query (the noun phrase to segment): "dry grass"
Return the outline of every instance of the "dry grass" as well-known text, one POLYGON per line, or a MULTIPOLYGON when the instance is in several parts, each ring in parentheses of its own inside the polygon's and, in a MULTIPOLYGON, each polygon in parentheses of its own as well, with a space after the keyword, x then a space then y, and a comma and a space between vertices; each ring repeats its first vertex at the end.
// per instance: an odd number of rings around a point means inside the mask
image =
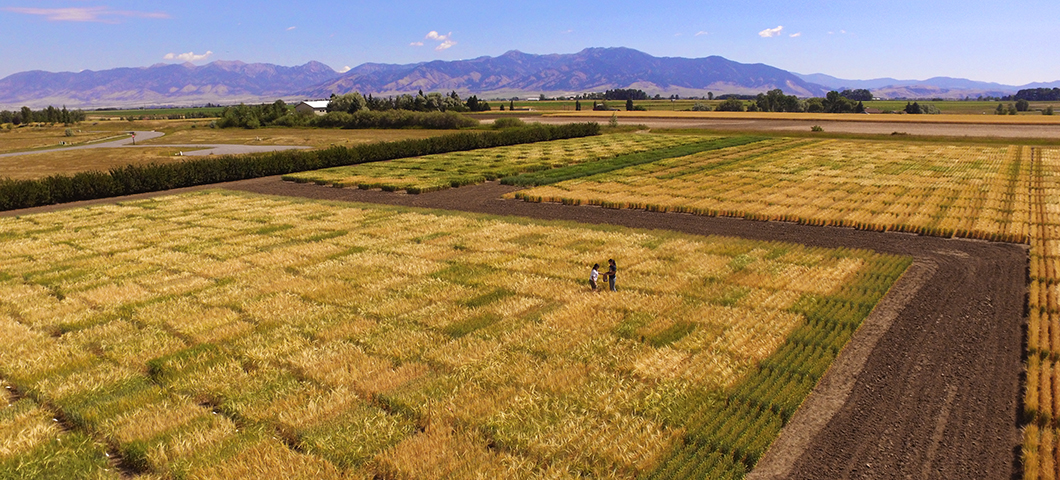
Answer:
POLYGON ((176 155, 181 151, 191 151, 195 148, 177 147, 156 148, 112 148, 54 151, 0 158, 0 176, 18 180, 27 179, 36 179, 58 174, 69 175, 86 171, 107 171, 112 168, 120 167, 131 164, 136 165, 174 163, 184 161, 188 158, 176 155))
POLYGON ((39 126, 15 128, 6 128, 0 127, 0 153, 16 152, 44 148, 59 147, 61 141, 70 144, 81 144, 121 135, 119 132, 100 129, 90 126, 85 122, 74 126, 39 126), (71 130, 74 135, 69 137, 64 134, 67 129, 71 130))

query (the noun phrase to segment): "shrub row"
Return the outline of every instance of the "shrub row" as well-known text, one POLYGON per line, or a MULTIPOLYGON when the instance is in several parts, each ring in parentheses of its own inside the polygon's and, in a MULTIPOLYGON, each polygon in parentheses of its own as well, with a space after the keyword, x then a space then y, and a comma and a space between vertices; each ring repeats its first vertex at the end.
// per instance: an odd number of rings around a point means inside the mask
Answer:
POLYGON ((94 171, 29 180, 0 179, 0 211, 126 195, 270 176, 302 171, 424 155, 589 136, 599 134, 599 126, 594 123, 560 125, 538 125, 501 131, 460 133, 424 139, 387 142, 304 151, 293 150, 236 156, 216 156, 169 164, 128 165, 105 172, 94 171))

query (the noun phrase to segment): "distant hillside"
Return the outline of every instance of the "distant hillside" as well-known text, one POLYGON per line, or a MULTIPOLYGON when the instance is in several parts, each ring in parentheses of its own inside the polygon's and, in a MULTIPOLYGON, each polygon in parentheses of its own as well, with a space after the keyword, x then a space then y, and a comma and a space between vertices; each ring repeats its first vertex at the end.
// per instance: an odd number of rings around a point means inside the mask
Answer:
POLYGON ((437 61, 402 65, 367 63, 341 74, 317 61, 294 67, 220 60, 203 66, 167 64, 138 68, 118 68, 113 70, 52 73, 41 71, 22 72, 0 79, 0 109, 41 108, 50 105, 77 108, 252 103, 325 97, 354 91, 383 96, 403 93, 456 91, 463 96, 474 94, 486 99, 545 95, 552 96, 631 88, 665 96, 676 94, 682 97, 731 94, 756 94, 779 88, 787 94, 802 97, 823 96, 830 90, 866 88, 881 98, 953 98, 1014 95, 1020 88, 1055 88, 1060 82, 1030 84, 1020 87, 942 77, 925 80, 898 80, 891 78, 864 80, 846 80, 822 74, 800 75, 763 64, 742 64, 717 56, 698 58, 656 57, 628 48, 589 48, 573 54, 534 55, 512 50, 500 56, 454 61, 437 61))
POLYGON ((755 94, 780 87, 785 93, 803 97, 824 95, 828 89, 805 81, 786 71, 762 64, 742 64, 716 56, 694 59, 652 56, 629 48, 590 48, 574 54, 532 55, 513 50, 497 57, 482 57, 469 60, 445 62, 441 61, 404 65, 366 64, 351 70, 340 77, 304 91, 308 97, 322 97, 354 91, 384 95, 422 91, 454 91, 488 96, 571 94, 620 88, 638 88, 650 94, 704 96, 710 91, 717 95, 728 93, 755 94))
POLYGON ((795 75, 805 81, 815 83, 831 89, 839 90, 848 89, 867 89, 873 92, 875 96, 883 98, 934 98, 957 99, 982 96, 1002 97, 1012 95, 1021 89, 1038 88, 1053 88, 1060 86, 1060 82, 1036 83, 1020 86, 1016 86, 970 80, 961 78, 935 77, 924 80, 900 80, 892 78, 882 78, 866 80, 847 80, 823 74, 796 74, 795 75))
POLYGON ((53 73, 41 71, 22 72, 0 79, 0 106, 15 108, 24 105, 37 108, 49 105, 65 105, 71 108, 173 104, 185 105, 212 102, 256 101, 289 96, 312 85, 335 78, 340 74, 318 61, 295 67, 286 67, 269 64, 217 61, 204 66, 164 64, 141 68, 121 68, 109 70, 53 73))

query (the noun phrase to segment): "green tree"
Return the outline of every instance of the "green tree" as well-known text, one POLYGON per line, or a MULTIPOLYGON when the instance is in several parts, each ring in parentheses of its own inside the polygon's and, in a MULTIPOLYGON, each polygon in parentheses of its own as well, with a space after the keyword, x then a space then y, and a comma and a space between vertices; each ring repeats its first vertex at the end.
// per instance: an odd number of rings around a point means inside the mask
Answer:
POLYGON ((627 98, 626 101, 626 111, 632 111, 634 108, 633 98, 627 98))
POLYGON ((999 103, 995 110, 996 115, 1005 115, 1007 112, 1003 104, 999 103))
POLYGON ((1054 115, 1054 113, 1053 106, 1049 105, 1051 106, 1047 106, 1043 111, 1043 115, 1054 115))
POLYGON ((716 107, 716 111, 720 111, 741 112, 745 111, 744 102, 734 97, 730 97, 721 103, 716 107))
POLYGON ((20 111, 23 124, 33 123, 35 121, 34 116, 32 111, 29 107, 23 106, 20 111))
POLYGON ((581 111, 581 105, 579 100, 576 100, 575 107, 575 111, 581 111))
POLYGON ((1029 111, 1030 107, 1029 102, 1025 99, 1018 99, 1015 104, 1015 108, 1020 112, 1025 112, 1029 111))
POLYGON ((342 112, 353 113, 367 108, 367 102, 363 96, 358 92, 352 92, 339 96, 334 97, 328 102, 327 109, 328 112, 342 112))
POLYGON ((855 106, 853 102, 839 94, 837 91, 830 91, 821 103, 825 113, 850 113, 854 111, 855 106))
POLYGON ((712 100, 714 99, 714 95, 713 93, 708 91, 708 100, 712 100))

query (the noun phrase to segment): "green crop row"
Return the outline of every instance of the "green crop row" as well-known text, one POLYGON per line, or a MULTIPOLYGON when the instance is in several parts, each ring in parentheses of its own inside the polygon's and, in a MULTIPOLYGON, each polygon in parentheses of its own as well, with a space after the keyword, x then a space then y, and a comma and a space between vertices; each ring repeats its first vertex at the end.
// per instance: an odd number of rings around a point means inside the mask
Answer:
POLYGON ((789 335, 786 342, 719 398, 706 391, 689 397, 673 416, 681 419, 684 429, 683 440, 648 478, 658 479, 713 478, 741 478, 754 467, 815 386, 840 351, 872 309, 911 263, 911 258, 885 257, 865 254, 866 267, 836 292, 829 295, 805 295, 789 309, 802 315, 807 319, 789 335))
POLYGON ((501 179, 501 183, 510 185, 523 186, 534 186, 545 185, 601 173, 605 173, 631 166, 654 162, 663 159, 679 157, 707 151, 745 145, 764 140, 764 137, 743 136, 714 138, 703 142, 644 152, 635 153, 611 158, 518 175, 501 179))

